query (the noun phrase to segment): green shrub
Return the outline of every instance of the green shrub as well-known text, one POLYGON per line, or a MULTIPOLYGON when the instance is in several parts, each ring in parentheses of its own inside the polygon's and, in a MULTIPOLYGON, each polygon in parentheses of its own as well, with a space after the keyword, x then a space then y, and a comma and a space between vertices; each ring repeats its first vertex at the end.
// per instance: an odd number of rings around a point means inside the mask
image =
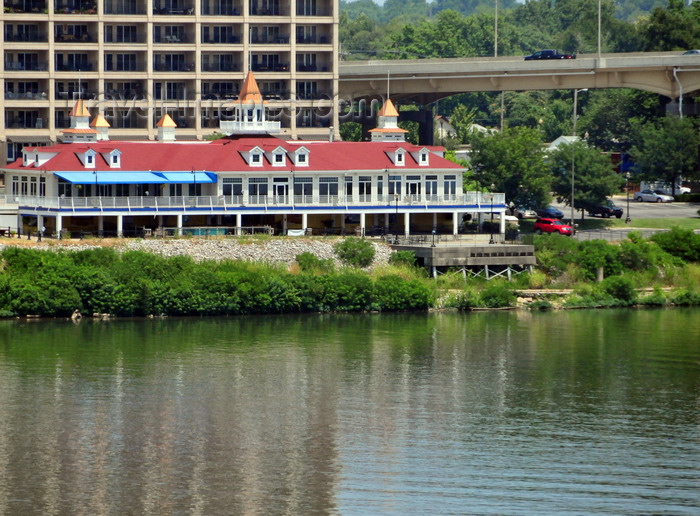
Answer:
POLYGON ((428 308, 432 303, 432 298, 430 290, 422 283, 416 280, 407 281, 397 275, 389 275, 378 278, 375 284, 375 303, 378 309, 384 311, 424 310, 428 308))
POLYGON ((303 272, 329 273, 332 272, 334 268, 333 260, 329 259, 321 259, 312 253, 307 251, 295 256, 295 260, 303 272))
POLYGON ((480 300, 477 292, 471 289, 466 289, 458 294, 449 296, 445 302, 445 307, 457 308, 457 309, 466 311, 481 306, 480 300))
POLYGON ((320 304, 322 311, 363 311, 371 309, 372 304, 372 300, 374 296, 373 285, 369 277, 365 274, 351 272, 342 274, 321 276, 317 279, 323 285, 322 295, 320 304))
POLYGON ((543 299, 537 299, 527 305, 527 308, 532 311, 545 311, 550 310, 554 307, 550 301, 543 299))
POLYGON ((638 299, 636 304, 647 306, 663 306, 669 302, 661 289, 655 286, 653 293, 638 299))
POLYGON ((602 283, 602 288, 605 293, 625 304, 632 305, 636 300, 637 295, 634 287, 631 281, 625 277, 617 276, 612 276, 605 279, 602 283))
POLYGON ((685 306, 696 306, 700 305, 700 294, 689 290, 681 290, 674 295, 671 299, 671 302, 676 305, 685 306))
POLYGON ((486 287, 481 293, 480 297, 483 306, 490 308, 501 308, 514 306, 517 298, 513 291, 503 284, 499 282, 495 282, 486 287))
POLYGON ((538 265, 542 271, 551 276, 556 277, 566 271, 568 265, 575 262, 578 255, 579 243, 575 240, 571 238, 550 238, 551 235, 534 236, 534 241, 535 249, 538 265))
POLYGON ((411 251, 396 251, 389 256, 388 263, 392 265, 402 266, 407 266, 411 267, 415 266, 417 261, 415 253, 411 251))
POLYGON ((611 244, 603 240, 593 240, 580 243, 575 259, 575 263, 585 272, 587 279, 594 280, 597 276, 597 270, 602 267, 606 277, 619 274, 622 270, 618 257, 619 251, 619 247, 611 244))
POLYGON ((650 238, 656 243, 666 252, 681 259, 686 262, 700 262, 700 235, 697 235, 691 230, 682 229, 678 227, 674 227, 670 231, 666 232, 657 233, 650 238))
POLYGON ((372 264, 375 256, 375 250, 373 244, 366 240, 355 237, 349 237, 335 244, 333 248, 337 256, 344 264, 356 267, 367 267, 372 264))

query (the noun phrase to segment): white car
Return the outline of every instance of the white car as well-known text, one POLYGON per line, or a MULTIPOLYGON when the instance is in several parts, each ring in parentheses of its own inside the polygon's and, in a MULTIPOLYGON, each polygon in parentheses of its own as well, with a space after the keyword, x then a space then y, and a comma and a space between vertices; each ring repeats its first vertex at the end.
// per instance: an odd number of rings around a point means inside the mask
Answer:
POLYGON ((519 219, 533 219, 537 218, 537 213, 533 210, 527 208, 519 207, 511 207, 511 214, 519 219))
POLYGON ((674 198, 659 191, 654 191, 647 189, 635 193, 634 196, 635 200, 639 202, 673 202, 674 198))

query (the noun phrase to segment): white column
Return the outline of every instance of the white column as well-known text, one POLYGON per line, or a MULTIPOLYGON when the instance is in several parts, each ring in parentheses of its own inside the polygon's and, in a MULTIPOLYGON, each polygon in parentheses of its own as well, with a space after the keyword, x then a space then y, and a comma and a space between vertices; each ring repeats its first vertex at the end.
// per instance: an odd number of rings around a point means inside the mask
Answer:
POLYGON ((341 213, 339 214, 340 220, 341 233, 344 233, 345 227, 345 217, 343 213, 341 213))
POLYGON ((177 223, 177 235, 182 237, 183 233, 183 229, 182 231, 183 223, 183 218, 182 214, 178 214, 176 220, 177 220, 176 225, 177 223))
POLYGON ((385 224, 384 224, 387 234, 390 227, 390 213, 386 213, 384 217, 384 220, 385 224))
POLYGON ((302 216, 302 228, 306 233, 306 231, 308 227, 308 215, 307 213, 303 213, 302 216))
POLYGON ((454 213, 453 211, 453 235, 458 235, 459 229, 459 213, 455 211, 454 213))
POLYGON ((240 236, 241 232, 242 220, 242 215, 241 213, 237 213, 235 217, 236 223, 236 227, 235 231, 237 236, 240 236))
MULTIPOLYGON (((42 228, 44 227, 44 216, 40 214, 37 217, 37 232, 42 232, 42 228)), ((42 233, 42 237, 44 236, 42 233)))
POLYGON ((506 212, 502 211, 500 213, 500 233, 501 235, 505 234, 505 225, 506 227, 505 218, 505 213, 506 212))
POLYGON ((286 236, 287 234, 288 226, 287 219, 287 215, 285 214, 283 215, 282 224, 282 234, 286 236))
POLYGON ((63 228, 62 227, 62 216, 57 214, 56 219, 56 231, 57 237, 60 235, 63 228))
POLYGON ((406 236, 408 236, 410 231, 410 215, 407 211, 405 214, 404 212, 404 232, 406 236))
POLYGON ((97 223, 98 221, 98 236, 102 236, 104 231, 104 217, 103 215, 99 215, 98 218, 97 223))
POLYGON ((363 237, 365 233, 366 221, 366 214, 364 213, 360 213, 360 232, 363 237))
POLYGON ((123 216, 118 214, 117 219, 117 236, 119 237, 123 237, 123 216))

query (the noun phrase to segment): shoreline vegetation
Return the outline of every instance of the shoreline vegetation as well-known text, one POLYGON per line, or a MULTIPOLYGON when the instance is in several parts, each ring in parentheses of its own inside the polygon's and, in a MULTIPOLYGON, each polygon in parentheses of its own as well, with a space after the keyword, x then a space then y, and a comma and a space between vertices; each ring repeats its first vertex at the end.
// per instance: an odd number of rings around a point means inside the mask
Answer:
POLYGON ((31 242, 7 239, 0 247, 0 317, 26 317, 81 318, 81 314, 102 319, 115 317, 194 316, 344 312, 382 312, 442 310, 521 309, 537 310, 616 307, 700 306, 700 236, 689 230, 675 228, 647 239, 634 232, 623 242, 611 243, 600 240, 582 242, 552 235, 534 237, 538 265, 533 272, 517 275, 511 281, 476 278, 465 279, 460 271, 447 271, 433 279, 424 268, 416 267, 414 253, 392 250, 385 244, 353 237, 328 240, 253 237, 239 240, 201 240, 194 238, 166 240, 88 240, 80 242, 31 242))

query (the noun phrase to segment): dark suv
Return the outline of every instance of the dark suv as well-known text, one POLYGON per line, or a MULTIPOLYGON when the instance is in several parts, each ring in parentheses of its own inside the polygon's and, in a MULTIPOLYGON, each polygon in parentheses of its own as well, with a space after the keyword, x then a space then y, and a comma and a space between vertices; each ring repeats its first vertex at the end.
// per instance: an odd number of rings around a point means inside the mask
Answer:
POLYGON ((535 234, 550 233, 558 233, 565 236, 570 236, 573 234, 573 230, 571 226, 564 223, 557 219, 549 218, 538 218, 534 224, 535 234))
POLYGON ((618 219, 622 217, 623 213, 623 209, 617 206, 610 200, 606 200, 606 202, 598 206, 592 208, 588 210, 589 216, 594 216, 598 215, 607 218, 614 216, 618 219))

